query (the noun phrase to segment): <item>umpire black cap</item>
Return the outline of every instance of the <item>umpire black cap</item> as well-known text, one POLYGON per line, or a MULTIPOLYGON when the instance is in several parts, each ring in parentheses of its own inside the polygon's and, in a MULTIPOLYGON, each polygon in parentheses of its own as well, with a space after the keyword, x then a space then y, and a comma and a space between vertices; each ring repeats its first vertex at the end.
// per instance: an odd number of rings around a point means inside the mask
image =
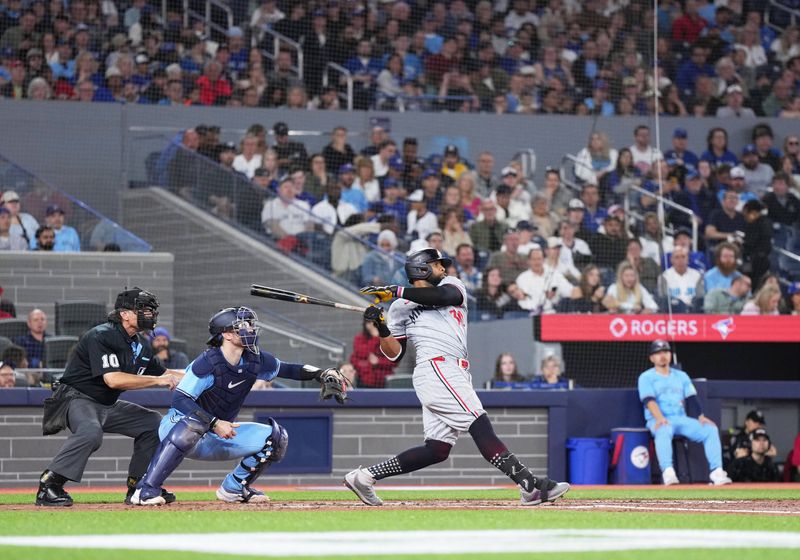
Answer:
POLYGON ((670 344, 666 341, 661 339, 657 339, 651 343, 649 355, 664 351, 671 351, 670 344))

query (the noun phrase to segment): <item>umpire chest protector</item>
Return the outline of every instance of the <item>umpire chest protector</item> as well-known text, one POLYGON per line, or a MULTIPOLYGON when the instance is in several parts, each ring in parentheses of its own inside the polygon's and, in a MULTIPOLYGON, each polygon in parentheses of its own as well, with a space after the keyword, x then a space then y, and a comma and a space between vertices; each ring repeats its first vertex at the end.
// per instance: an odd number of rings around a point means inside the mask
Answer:
POLYGON ((243 352, 241 363, 234 365, 229 364, 219 348, 212 348, 205 351, 201 357, 195 361, 192 367, 192 372, 198 377, 213 376, 214 380, 213 385, 199 396, 197 402, 207 411, 217 418, 227 421, 234 421, 246 397, 249 393, 262 368, 260 357, 248 351, 243 352))

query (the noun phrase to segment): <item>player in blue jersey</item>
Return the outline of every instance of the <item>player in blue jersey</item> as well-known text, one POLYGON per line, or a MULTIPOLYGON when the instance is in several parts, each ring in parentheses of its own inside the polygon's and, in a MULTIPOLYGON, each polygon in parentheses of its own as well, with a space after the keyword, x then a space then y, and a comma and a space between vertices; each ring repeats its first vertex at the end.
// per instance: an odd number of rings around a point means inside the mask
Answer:
MULTIPOLYGON (((185 376, 176 389, 171 408, 161 422, 159 429, 160 444, 153 457, 131 500, 134 505, 162 505, 161 486, 185 457, 201 460, 220 460, 241 459, 240 463, 226 477, 216 492, 217 498, 225 502, 255 503, 269 501, 268 497, 251 485, 270 464, 282 460, 287 448, 289 435, 272 417, 266 424, 235 421, 241 407, 256 380, 269 381, 277 377, 299 380, 322 379, 339 372, 332 368, 324 370, 308 365, 285 363, 258 347, 257 315, 248 307, 229 307, 221 310, 212 316, 209 325, 209 347, 186 368, 185 376)), ((339 395, 331 395, 343 402, 339 395)))
POLYGON ((654 366, 640 374, 638 381, 639 398, 643 405, 646 424, 655 439, 655 448, 665 485, 679 484, 679 480, 673 467, 672 436, 682 436, 692 441, 703 443, 710 470, 709 478, 714 485, 730 484, 731 480, 722 467, 722 455, 720 437, 716 425, 703 415, 697 396, 697 392, 686 372, 670 367, 672 355, 669 343, 663 340, 655 340, 650 346, 650 360, 654 366))

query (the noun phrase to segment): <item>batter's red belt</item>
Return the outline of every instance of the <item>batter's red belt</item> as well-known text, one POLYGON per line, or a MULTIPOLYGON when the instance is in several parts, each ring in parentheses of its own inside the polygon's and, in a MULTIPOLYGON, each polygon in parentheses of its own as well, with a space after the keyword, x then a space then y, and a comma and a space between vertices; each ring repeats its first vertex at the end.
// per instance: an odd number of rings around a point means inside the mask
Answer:
POLYGON ((458 366, 463 369, 468 370, 470 365, 469 361, 465 359, 452 357, 438 356, 431 359, 431 361, 438 362, 451 360, 455 361, 458 366))

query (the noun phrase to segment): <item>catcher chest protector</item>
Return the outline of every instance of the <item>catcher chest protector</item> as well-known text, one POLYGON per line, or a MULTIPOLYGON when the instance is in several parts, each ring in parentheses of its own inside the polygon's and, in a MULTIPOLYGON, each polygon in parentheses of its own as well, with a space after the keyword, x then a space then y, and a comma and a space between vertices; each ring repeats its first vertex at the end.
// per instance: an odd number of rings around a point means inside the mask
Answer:
POLYGON ((436 249, 431 248, 427 248, 415 252, 408 257, 405 264, 405 272, 410 282, 417 280, 426 280, 430 277, 432 270, 430 263, 437 261, 441 261, 446 268, 453 264, 451 259, 443 256, 441 252, 436 249))

